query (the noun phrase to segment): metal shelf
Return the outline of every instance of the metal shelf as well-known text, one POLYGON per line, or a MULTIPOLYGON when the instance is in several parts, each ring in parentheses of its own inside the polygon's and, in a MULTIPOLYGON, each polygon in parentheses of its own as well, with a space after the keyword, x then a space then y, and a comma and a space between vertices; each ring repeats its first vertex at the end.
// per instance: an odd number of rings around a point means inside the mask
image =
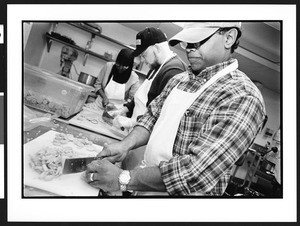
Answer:
POLYGON ((87 54, 91 55, 106 61, 114 61, 111 59, 109 59, 102 55, 96 53, 92 51, 88 50, 85 49, 76 45, 71 44, 56 38, 48 34, 45 34, 47 43, 47 47, 48 52, 50 51, 51 43, 50 43, 52 40, 58 42, 62 44, 67 45, 84 53, 87 54))
MULTIPOLYGON (((65 45, 69 46, 82 52, 85 54, 88 54, 98 58, 104 60, 108 62, 113 62, 113 60, 108 58, 103 55, 101 55, 92 51, 88 50, 76 45, 74 45, 59 39, 50 35, 48 34, 50 33, 46 33, 45 35, 47 43, 47 50, 49 53, 51 46, 51 42, 54 41, 58 42, 65 45)), ((101 34, 81 25, 80 23, 66 23, 72 26, 90 33, 111 42, 130 49, 134 50, 134 48, 133 47, 120 42, 107 36, 101 34)), ((132 69, 140 75, 147 76, 146 73, 136 69, 132 69)))
POLYGON ((101 34, 101 33, 96 32, 83 26, 79 23, 67 23, 69 24, 80 29, 85 31, 96 35, 97 36, 107 40, 114 43, 133 50, 136 49, 131 46, 125 44, 109 37, 101 34))

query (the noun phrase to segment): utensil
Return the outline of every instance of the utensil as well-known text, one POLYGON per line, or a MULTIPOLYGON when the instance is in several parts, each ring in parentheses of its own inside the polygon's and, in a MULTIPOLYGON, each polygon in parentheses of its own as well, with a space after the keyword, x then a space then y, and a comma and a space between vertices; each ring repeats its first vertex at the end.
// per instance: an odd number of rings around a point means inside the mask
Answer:
POLYGON ((102 117, 103 121, 112 126, 113 126, 113 121, 114 117, 111 116, 106 109, 103 111, 102 117))
POLYGON ((68 174, 82 172, 86 170, 88 164, 95 160, 101 159, 97 157, 85 157, 83 158, 67 158, 63 160, 63 164, 62 169, 63 167, 62 174, 68 174))
MULTIPOLYGON (((103 121, 110 125, 111 126, 113 126, 113 123, 114 117, 110 115, 108 109, 107 111, 107 107, 105 107, 105 109, 102 115, 102 117, 103 121)), ((117 128, 123 131, 126 129, 123 127, 119 128, 117 128)))
MULTIPOLYGON (((64 159, 63 164, 63 169, 62 174, 69 174, 82 172, 86 170, 88 164, 95 160, 102 159, 102 157, 85 157, 83 158, 72 158, 64 159)), ((108 196, 108 194, 104 191, 101 189, 99 189, 99 193, 98 196, 108 196)))
POLYGON ((88 85, 93 86, 96 81, 97 78, 91 75, 84 72, 81 72, 78 78, 78 81, 84 84, 88 85))
MULTIPOLYGON (((63 174, 58 177, 48 181, 43 180, 39 178, 40 173, 33 169, 30 163, 34 155, 43 148, 49 146, 53 146, 52 142, 55 138, 58 132, 51 130, 42 135, 28 142, 24 146, 24 162, 23 166, 24 172, 24 185, 32 187, 53 193, 59 196, 72 197, 97 197, 100 190, 92 186, 87 183, 82 178, 82 173, 67 174, 63 174)), ((66 146, 72 147, 73 150, 81 156, 90 156, 92 152, 84 148, 80 148, 73 143, 70 143, 66 146)), ((97 149, 102 150, 100 145, 93 144, 97 149)))

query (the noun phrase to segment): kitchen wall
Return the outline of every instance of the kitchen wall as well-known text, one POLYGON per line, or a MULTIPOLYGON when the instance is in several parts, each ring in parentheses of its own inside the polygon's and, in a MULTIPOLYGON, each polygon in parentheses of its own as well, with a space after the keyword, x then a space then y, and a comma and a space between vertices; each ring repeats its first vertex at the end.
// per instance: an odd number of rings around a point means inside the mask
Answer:
MULTIPOLYGON (((78 77, 76 69, 78 73, 83 72, 96 76, 107 61, 98 58, 91 55, 90 54, 84 67, 83 65, 84 53, 78 51, 78 58, 74 62, 76 70, 73 68, 71 72, 75 81, 78 77)), ((39 65, 39 67, 58 73, 61 69, 60 64, 60 55, 63 44, 58 43, 53 41, 49 52, 47 52, 46 45, 43 49, 43 53, 39 65)), ((91 34, 82 30, 67 24, 61 23, 56 28, 55 32, 68 37, 74 40, 79 47, 85 48, 86 44, 91 38, 91 34)), ((116 24, 111 25, 105 24, 101 24, 102 30, 103 30, 102 34, 116 39, 121 42, 128 44, 132 43, 133 40, 135 40, 135 35, 126 28, 120 25, 116 24), (118 34, 115 32, 118 31, 118 34)), ((93 42, 91 50, 92 51, 101 55, 104 55, 105 52, 112 54, 114 61, 118 53, 122 46, 113 43, 96 36, 93 42)), ((48 33, 53 28, 48 26, 48 33)), ((41 38, 41 35, 38 36, 41 38)))
POLYGON ((43 58, 45 47, 46 49, 46 41, 43 37, 46 32, 52 27, 49 23, 31 23, 33 24, 29 25, 26 23, 24 23, 24 34, 25 38, 27 36, 28 38, 24 40, 24 44, 26 43, 24 54, 24 61, 29 64, 32 65, 36 66, 40 66, 42 58, 43 58), (28 29, 30 32, 30 34, 28 34, 28 29))
MULTIPOLYGON (((49 52, 47 52, 46 41, 43 37, 46 32, 50 32, 54 27, 49 23, 32 23, 28 32, 24 32, 28 37, 25 49, 24 58, 25 62, 58 73, 60 70, 60 53, 63 45, 53 41, 49 52)), ((264 87, 261 89, 266 105, 266 109, 269 119, 263 131, 256 138, 255 143, 264 146, 269 141, 271 141, 272 137, 267 137, 264 135, 267 128, 276 131, 280 125, 280 95, 264 87)), ((117 23, 98 23, 102 28, 102 34, 117 40, 128 45, 135 47, 135 41, 136 31, 117 23)), ((87 42, 91 37, 90 33, 84 31, 67 24, 61 23, 56 28, 55 32, 56 32, 69 37, 75 41, 78 46, 85 48, 87 42)), ((102 67, 106 62, 106 61, 90 55, 84 67, 83 65, 84 53, 78 51, 79 55, 77 59, 74 63, 78 73, 82 71, 90 74, 94 76, 97 76, 102 67)), ((104 55, 105 52, 113 54, 113 59, 115 59, 119 51, 123 47, 119 45, 103 39, 99 37, 96 37, 93 43, 91 50, 99 54, 104 55)), ((175 52, 187 63, 187 61, 185 53, 175 48, 170 48, 175 52)), ((74 68, 71 72, 74 77, 76 81, 78 76, 74 68)), ((143 67, 142 70, 147 71, 147 67, 143 67)))
MULTIPOLYGON (((63 45, 57 42, 52 42, 51 49, 47 53, 46 42, 44 37, 44 33, 53 31, 53 26, 49 23, 33 23, 30 32, 25 50, 25 62, 57 73, 61 70, 60 63, 60 57, 61 49, 63 45)), ((135 47, 135 37, 137 32, 129 28, 117 23, 98 23, 102 28, 102 34, 119 41, 120 42, 135 47)), ((78 46, 85 48, 87 42, 91 37, 90 33, 84 31, 64 23, 61 23, 56 27, 55 32, 68 37, 74 40, 78 46)), ((84 53, 78 51, 79 54, 77 60, 73 63, 79 74, 82 71, 90 74, 94 76, 97 76, 102 67, 107 61, 95 57, 90 55, 84 67, 83 65, 84 53)), ((103 56, 105 52, 112 54, 114 59, 115 59, 119 51, 123 47, 96 36, 91 49, 90 50, 103 56)), ((185 53, 174 48, 171 49, 175 52, 187 63, 187 61, 185 53)), ((78 75, 76 74, 76 70, 73 68, 71 72, 74 80, 77 80, 78 75)), ((144 64, 141 70, 146 73, 148 71, 148 67, 144 64)), ((25 33, 27 33, 25 29, 25 33)))

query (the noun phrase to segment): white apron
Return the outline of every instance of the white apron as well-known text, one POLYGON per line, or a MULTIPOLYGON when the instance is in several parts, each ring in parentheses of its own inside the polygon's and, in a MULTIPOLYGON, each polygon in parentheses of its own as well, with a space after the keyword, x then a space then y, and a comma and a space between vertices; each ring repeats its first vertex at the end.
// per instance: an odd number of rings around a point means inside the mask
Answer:
MULTIPOLYGON (((199 90, 194 93, 185 92, 174 87, 167 98, 162 108, 161 113, 154 127, 149 139, 144 155, 144 159, 141 166, 142 168, 148 166, 158 166, 161 161, 168 161, 172 158, 173 154, 173 147, 180 121, 185 112, 192 104, 202 92, 222 77, 235 70, 238 68, 238 63, 236 61, 220 71, 205 83, 199 90)), ((147 195, 143 192, 138 192, 137 195, 147 195)), ((155 194, 155 192, 151 192, 147 194, 155 194)), ((197 193, 197 195, 201 195, 201 193, 197 193)))
POLYGON ((136 120, 139 115, 143 115, 146 111, 147 110, 146 106, 148 99, 148 93, 152 84, 152 83, 156 76, 160 71, 163 66, 170 60, 177 55, 173 53, 171 54, 170 54, 160 66, 158 70, 157 70, 153 76, 152 74, 148 77, 153 77, 150 79, 145 79, 145 81, 144 81, 136 92, 134 96, 135 106, 133 110, 133 113, 131 118, 136 120))
POLYGON ((104 90, 109 102, 113 103, 118 109, 122 107, 125 101, 125 84, 126 83, 122 84, 116 82, 111 78, 109 82, 106 86, 104 90))

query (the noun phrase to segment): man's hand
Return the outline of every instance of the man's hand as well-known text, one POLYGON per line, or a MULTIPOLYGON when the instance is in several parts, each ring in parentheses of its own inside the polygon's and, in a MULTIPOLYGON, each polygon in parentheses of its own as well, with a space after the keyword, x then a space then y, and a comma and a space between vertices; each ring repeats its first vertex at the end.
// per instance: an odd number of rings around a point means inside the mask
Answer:
POLYGON ((102 100, 102 104, 104 108, 109 104, 109 101, 107 97, 104 97, 102 100))
POLYGON ((124 147, 124 145, 122 145, 122 142, 119 142, 110 144, 105 143, 103 149, 97 156, 98 157, 104 158, 110 162, 113 163, 118 162, 122 162, 126 156, 129 150, 124 147))
POLYGON ((122 116, 126 116, 126 113, 129 112, 128 108, 126 107, 122 107, 118 109, 110 112, 110 115, 113 117, 122 116))
POLYGON ((111 192, 120 190, 118 178, 122 170, 110 162, 105 159, 101 159, 103 160, 96 160, 87 165, 87 169, 85 173, 85 178, 86 182, 87 182, 94 187, 99 188, 107 192, 107 191, 111 191, 111 192))
POLYGON ((126 117, 122 116, 119 116, 115 117, 113 121, 113 125, 117 128, 122 128, 122 127, 128 130, 132 129, 136 123, 137 122, 133 119, 126 117))

